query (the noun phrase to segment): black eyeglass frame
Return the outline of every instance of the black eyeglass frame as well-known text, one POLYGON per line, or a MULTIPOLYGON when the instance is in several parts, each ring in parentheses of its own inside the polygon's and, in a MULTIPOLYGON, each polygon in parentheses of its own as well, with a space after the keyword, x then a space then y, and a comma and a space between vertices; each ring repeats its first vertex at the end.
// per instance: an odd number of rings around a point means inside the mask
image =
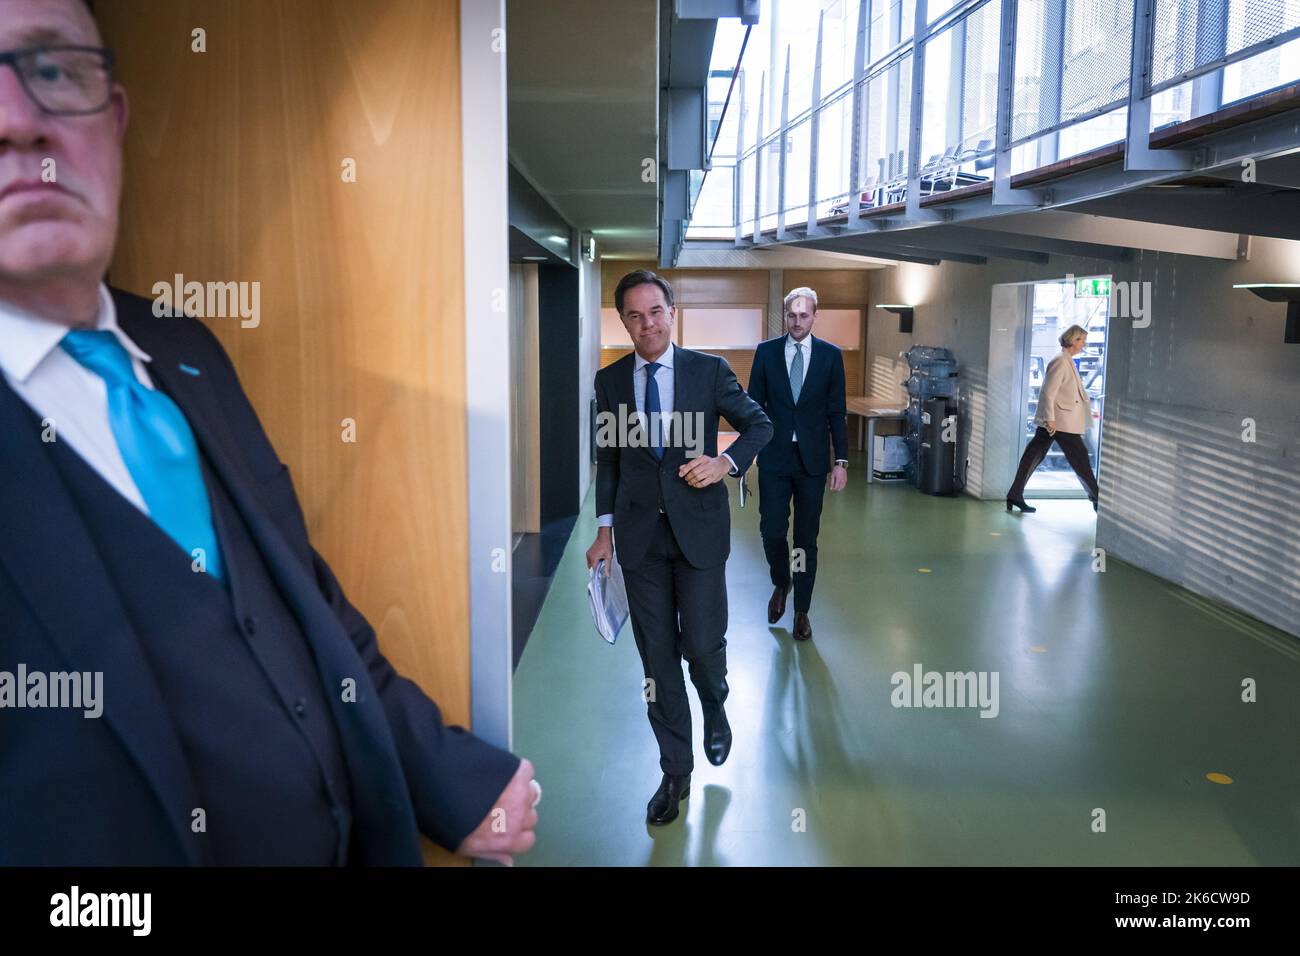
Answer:
POLYGON ((115 55, 113 49, 78 45, 47 45, 8 51, 0 51, 0 67, 9 66, 14 72, 29 99, 48 115, 59 116, 85 116, 103 112, 111 103, 114 84, 115 55), (101 66, 107 77, 107 91, 103 102, 94 108, 79 110, 57 110, 48 108, 32 90, 19 67, 22 58, 36 54, 58 52, 74 52, 98 54, 102 61, 101 66))

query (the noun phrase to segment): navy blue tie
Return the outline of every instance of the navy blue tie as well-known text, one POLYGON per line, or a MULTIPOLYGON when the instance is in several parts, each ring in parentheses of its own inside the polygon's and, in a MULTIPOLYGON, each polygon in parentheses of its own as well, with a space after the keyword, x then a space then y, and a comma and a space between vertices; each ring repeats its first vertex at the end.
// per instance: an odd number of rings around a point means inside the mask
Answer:
POLYGON ((644 367, 647 374, 644 409, 648 420, 651 433, 650 443, 650 450, 658 460, 662 460, 664 453, 662 441, 662 429, 660 396, 655 376, 660 365, 656 363, 647 363, 644 367))

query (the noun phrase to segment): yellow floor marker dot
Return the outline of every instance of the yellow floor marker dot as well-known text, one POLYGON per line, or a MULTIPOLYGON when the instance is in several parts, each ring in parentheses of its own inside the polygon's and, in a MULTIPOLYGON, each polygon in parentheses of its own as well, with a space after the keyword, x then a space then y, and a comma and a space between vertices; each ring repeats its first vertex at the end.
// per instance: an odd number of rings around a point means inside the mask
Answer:
POLYGON ((918 568, 918 573, 932 573, 930 568, 918 568))
POLYGON ((1048 649, 1044 646, 1040 646, 1036 645, 1031 647, 1030 645, 1029 650, 1036 653, 1045 653, 1048 649))
POLYGON ((1225 774, 1216 772, 1211 772, 1206 774, 1206 779, 1217 784, 1228 785, 1233 783, 1233 779, 1229 776, 1225 774))

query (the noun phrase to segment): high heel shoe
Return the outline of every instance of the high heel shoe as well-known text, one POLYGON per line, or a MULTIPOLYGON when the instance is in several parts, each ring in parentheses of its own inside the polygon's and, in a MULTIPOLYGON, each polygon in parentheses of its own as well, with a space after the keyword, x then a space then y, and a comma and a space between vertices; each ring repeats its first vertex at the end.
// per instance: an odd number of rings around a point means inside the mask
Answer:
POLYGON ((1036 508, 1028 505, 1023 499, 1013 499, 1009 497, 1006 500, 1006 509, 1009 513, 1013 510, 1013 506, 1018 507, 1022 513, 1032 513, 1036 512, 1036 508))

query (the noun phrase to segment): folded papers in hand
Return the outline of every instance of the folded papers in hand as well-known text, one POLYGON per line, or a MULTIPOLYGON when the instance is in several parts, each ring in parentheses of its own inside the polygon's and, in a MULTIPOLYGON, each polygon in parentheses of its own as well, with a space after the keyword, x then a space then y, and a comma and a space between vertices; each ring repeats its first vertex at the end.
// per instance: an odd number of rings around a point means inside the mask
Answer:
POLYGON ((590 573, 588 592, 593 619, 597 629, 603 639, 613 645, 629 614, 624 578, 615 554, 612 559, 611 573, 606 577, 604 559, 600 560, 590 573))

